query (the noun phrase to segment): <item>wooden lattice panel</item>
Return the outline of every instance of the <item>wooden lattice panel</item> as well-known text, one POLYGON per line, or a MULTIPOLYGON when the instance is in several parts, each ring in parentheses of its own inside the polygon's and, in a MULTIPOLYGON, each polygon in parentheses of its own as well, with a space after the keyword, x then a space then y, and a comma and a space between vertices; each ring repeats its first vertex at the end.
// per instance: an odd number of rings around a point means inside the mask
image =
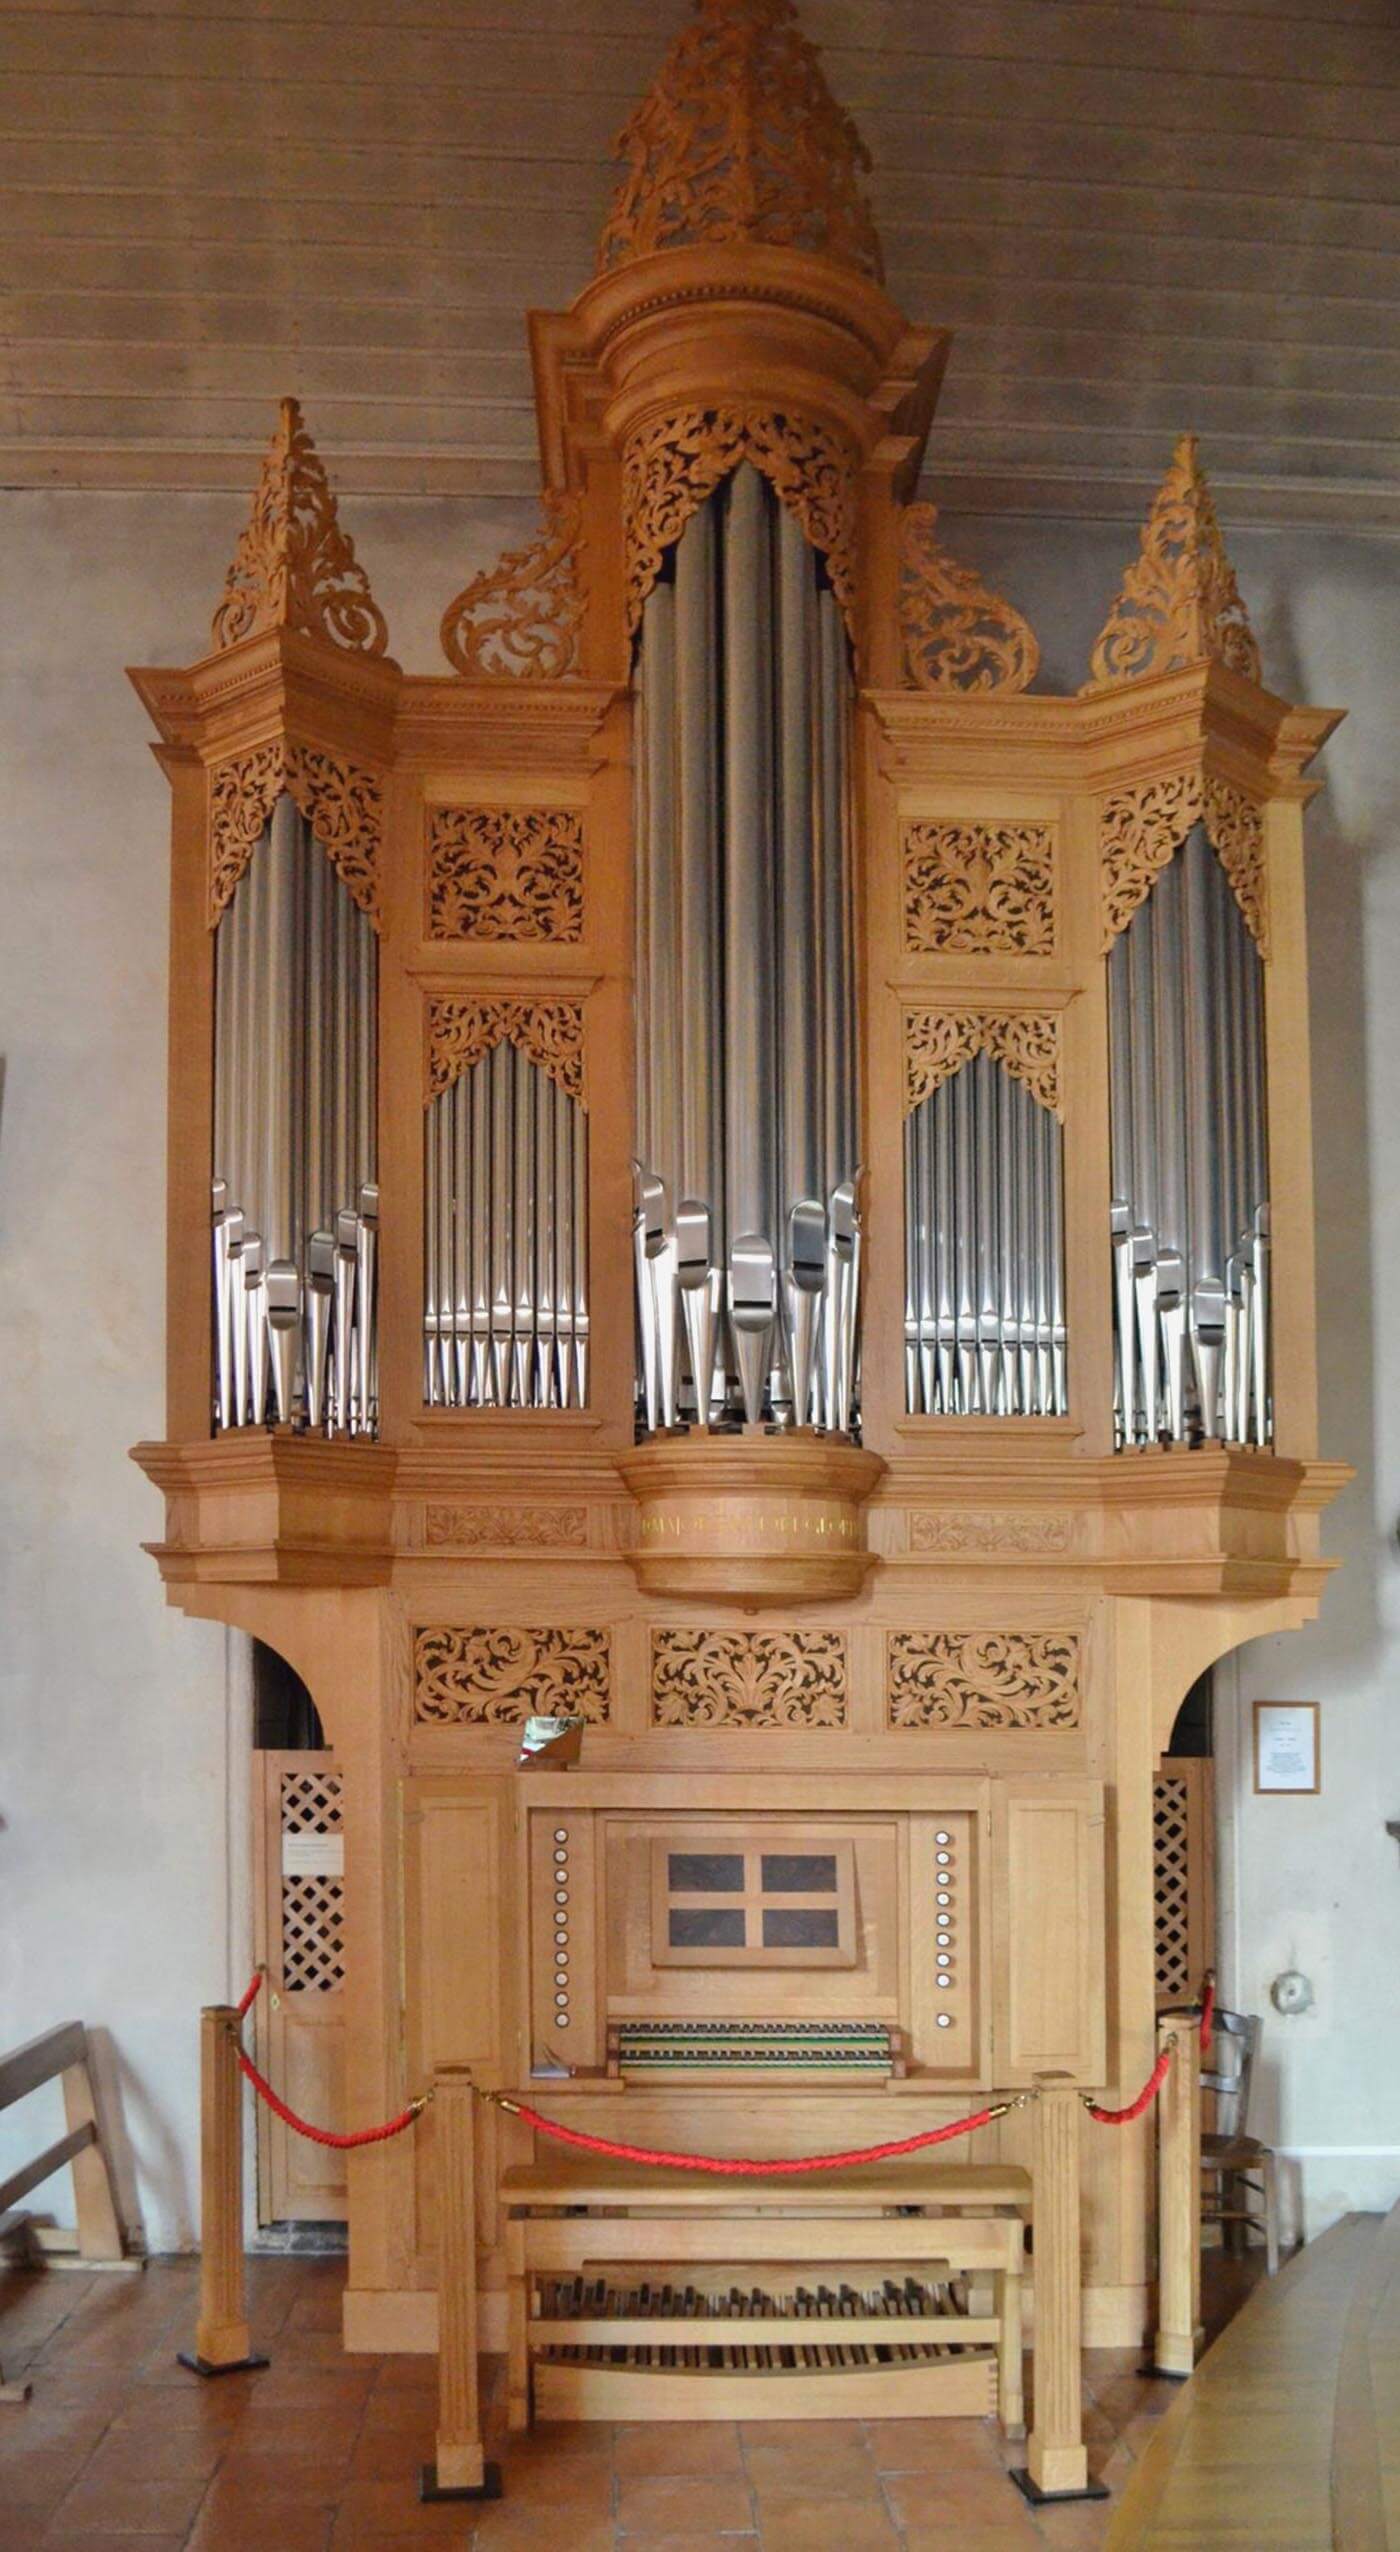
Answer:
POLYGON ((1188 1782, 1182 1774, 1159 1772, 1154 1783, 1154 1944, 1156 1993, 1159 2001, 1186 2001, 1193 1992, 1191 1921, 1191 1820, 1188 1782))
POLYGON ((281 1796, 282 1864, 281 1894, 283 1991, 328 1993, 345 1982, 342 1781, 340 1773, 320 1769, 283 1773, 281 1796))

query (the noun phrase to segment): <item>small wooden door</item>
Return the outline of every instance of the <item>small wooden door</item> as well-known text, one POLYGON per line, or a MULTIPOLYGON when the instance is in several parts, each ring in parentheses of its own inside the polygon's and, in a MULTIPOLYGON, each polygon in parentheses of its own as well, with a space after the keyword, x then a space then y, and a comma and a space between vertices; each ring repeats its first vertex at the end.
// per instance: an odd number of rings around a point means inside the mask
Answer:
POLYGON ((1155 1983, 1158 2006, 1190 2002, 1199 1990, 1205 1970, 1216 1965, 1215 1918, 1214 1762, 1210 1757, 1164 1756, 1159 1762, 1154 1788, 1155 1983))
MULTIPOLYGON (((258 1959, 266 1964, 266 1983, 255 2007, 257 2062, 290 2107, 317 2124, 340 2130, 344 2123, 344 1854, 340 1770, 330 1752, 262 1750, 255 1757, 255 1934, 258 1959)), ((296 2135, 258 2103, 258 2222, 341 2220, 347 2215, 345 2156, 296 2135)))

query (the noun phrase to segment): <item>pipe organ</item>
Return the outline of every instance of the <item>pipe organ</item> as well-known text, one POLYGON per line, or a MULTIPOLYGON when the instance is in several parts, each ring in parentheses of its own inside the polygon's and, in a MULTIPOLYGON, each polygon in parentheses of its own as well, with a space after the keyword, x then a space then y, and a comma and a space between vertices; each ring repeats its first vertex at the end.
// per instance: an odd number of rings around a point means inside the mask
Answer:
MULTIPOLYGON (((1184 1691, 1233 1644, 1310 1619, 1326 1582, 1319 1517, 1344 1474, 1318 1448, 1302 831, 1311 762, 1336 720, 1269 691, 1194 441, 1179 443, 1077 691, 1046 689, 1026 618, 960 560, 918 482, 950 342, 886 292, 861 146, 787 0, 701 0, 626 129, 597 270, 569 310, 529 318, 543 479, 541 528, 447 602, 442 673, 404 673, 295 401, 287 401, 202 659, 136 675, 172 792, 168 1398, 164 1435, 137 1449, 167 1516, 155 1550, 172 1602, 270 1642, 309 1684, 345 1778, 348 2111, 392 2115, 444 2064, 628 2144, 789 2156, 899 2140, 1052 2075, 1111 2101, 1137 2090, 1153 2056, 1152 1779, 1184 1691), (570 1721, 573 1765, 521 1743, 529 1719, 570 1721)), ((509 2215, 531 2138, 494 2110, 481 2126, 477 2236, 488 2344, 543 2313, 538 2397, 598 2416, 668 2415, 684 2348, 672 2330, 627 2367, 557 2324, 633 2308, 646 2225, 595 2268, 582 2229, 509 2215)), ((431 2115, 353 2164, 347 2343, 427 2349, 437 2328, 437 2168, 431 2115)), ((1083 2332, 1095 2345, 1134 2345, 1148 2309, 1151 2122, 1082 2143, 1083 2332)), ((975 2310, 889 2397, 894 2414, 1014 2402, 1010 2323, 975 2310)), ((668 2269, 693 2298, 751 2289, 756 2240, 682 2222, 668 2269)), ((756 2310, 777 2324, 841 2291, 787 2223, 756 2310)), ((1033 2130, 1016 2109, 978 2130, 970 2163, 1016 2178, 1033 2130)), ((1015 2278, 1004 2229, 962 2224, 968 2257, 1015 2278)), ((860 2307, 878 2384, 878 2285, 860 2307)), ((729 2387, 766 2352, 724 2348, 729 2387)), ((839 2385, 840 2350, 796 2351, 839 2385)))

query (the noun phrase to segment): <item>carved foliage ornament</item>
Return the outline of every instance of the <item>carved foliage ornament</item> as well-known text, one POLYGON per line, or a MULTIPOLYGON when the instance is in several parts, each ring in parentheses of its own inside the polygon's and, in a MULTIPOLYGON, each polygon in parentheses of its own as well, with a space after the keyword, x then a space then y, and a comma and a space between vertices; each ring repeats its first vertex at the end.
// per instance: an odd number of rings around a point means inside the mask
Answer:
POLYGON ((548 1507, 456 1505, 437 1502, 428 1504, 425 1513, 425 1542, 430 1548, 548 1549, 585 1547, 587 1537, 587 1512, 583 1505, 548 1507))
POLYGON ((581 1629, 472 1627, 422 1629, 415 1636, 413 1717, 422 1724, 517 1725, 531 1715, 570 1715, 598 1725, 610 1716, 611 1659, 608 1631, 602 1628, 581 1629))
POLYGON ((1195 769, 1128 786, 1105 798, 1100 809, 1100 847, 1104 946, 1107 950, 1146 898, 1159 872, 1166 867, 1194 825, 1202 820, 1261 956, 1267 957, 1269 941, 1263 818, 1258 804, 1228 782, 1195 769))
POLYGON ((432 999, 428 1005, 425 1104, 432 1101, 499 1044, 508 1040, 570 1097, 585 1105, 583 1009, 581 1003, 446 996, 432 999))
POLYGON ((909 824, 903 842, 904 944, 909 953, 1006 953, 1026 955, 1052 954, 1055 941, 1055 840, 1048 824, 930 821, 909 824))
POLYGON ((905 1012, 905 1115, 911 1113, 937 1088, 979 1053, 987 1053, 1023 1084, 1043 1107, 1061 1116, 1060 1019, 1056 1013, 922 1009, 905 1012))
POLYGON ((209 772, 209 926, 215 927, 233 895, 282 791, 291 795, 354 901, 380 931, 380 863, 383 811, 381 785, 373 773, 320 750, 280 738, 212 765, 209 772))
POLYGON ((1187 435, 1177 443, 1170 468, 1154 500, 1142 534, 1140 555, 1129 570, 1091 657, 1091 686, 1170 671, 1206 659, 1215 660, 1254 681, 1260 680, 1260 654, 1225 548, 1211 492, 1199 463, 1196 437, 1187 435))
POLYGON ((1072 1546, 1073 1518, 1065 1513, 1031 1514, 938 1510, 924 1509, 911 1512, 909 1538, 912 1552, 960 1554, 1040 1553, 1066 1551, 1072 1546))
POLYGON ((428 933, 437 940, 576 943, 583 937, 583 832, 581 815, 567 810, 470 807, 432 809, 428 821, 428 933))
POLYGON ((441 644, 452 666, 472 680, 507 677, 553 680, 578 673, 583 594, 578 574, 581 516, 578 498, 546 490, 542 499, 546 527, 533 543, 504 554, 495 567, 479 572, 449 604, 441 625, 441 644))
POLYGON ((604 271, 652 251, 703 242, 757 241, 818 252, 878 279, 882 272, 879 244, 862 182, 871 160, 851 120, 835 103, 790 0, 699 0, 695 16, 675 42, 655 82, 618 137, 616 148, 625 169, 601 237, 598 266, 604 271))
POLYGON ((944 549, 936 537, 937 508, 921 501, 905 508, 901 524, 899 609, 906 677, 911 684, 930 692, 959 695, 1021 692, 1031 683, 1039 665, 1039 644, 1026 618, 944 549))
POLYGON ((946 1632, 891 1632, 888 1645, 887 1689, 889 1722, 894 1728, 1069 1731, 1080 1725, 1080 1643, 1076 1635, 946 1632))
POLYGON ((652 1632, 651 1713, 653 1724, 670 1727, 831 1727, 844 1725, 846 1717, 847 1661, 844 1637, 836 1631, 745 1631, 660 1629, 652 1632))
POLYGON ((280 402, 279 422, 267 455, 248 524, 241 535, 213 623, 214 645, 221 650, 263 629, 288 628, 323 638, 345 649, 376 657, 386 652, 387 630, 349 536, 341 530, 329 481, 294 398, 280 402))
POLYGON ((825 556, 833 590, 850 625, 856 599, 857 475, 860 460, 855 446, 831 428, 801 416, 738 407, 678 409, 652 417, 628 440, 622 465, 629 626, 634 629, 668 552, 701 504, 742 461, 748 460, 768 479, 780 501, 794 514, 809 542, 825 556))

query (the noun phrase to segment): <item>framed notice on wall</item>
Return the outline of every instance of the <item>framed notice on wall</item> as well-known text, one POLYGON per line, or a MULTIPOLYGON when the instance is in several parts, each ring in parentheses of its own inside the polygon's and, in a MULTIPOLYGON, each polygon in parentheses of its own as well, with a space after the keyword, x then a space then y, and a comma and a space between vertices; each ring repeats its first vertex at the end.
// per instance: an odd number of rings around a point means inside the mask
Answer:
POLYGON ((1320 1788, 1319 1710, 1316 1702, 1254 1701, 1254 1789, 1259 1794, 1316 1794, 1320 1788))

